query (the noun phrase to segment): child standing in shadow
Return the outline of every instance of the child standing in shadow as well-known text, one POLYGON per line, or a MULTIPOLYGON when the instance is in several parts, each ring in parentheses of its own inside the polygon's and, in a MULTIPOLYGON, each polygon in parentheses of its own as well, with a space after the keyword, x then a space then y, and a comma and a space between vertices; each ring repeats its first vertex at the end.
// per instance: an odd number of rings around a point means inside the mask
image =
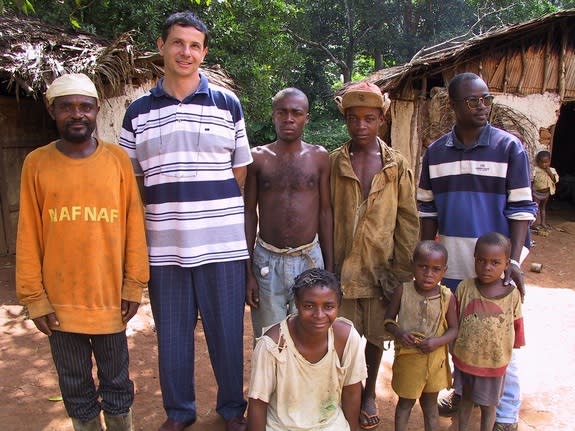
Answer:
POLYGON ((536 159, 536 165, 533 171, 532 192, 533 200, 538 204, 538 217, 540 222, 537 226, 535 219, 533 231, 539 231, 544 230, 549 231, 551 227, 547 222, 546 215, 546 207, 551 196, 555 194, 556 190, 556 185, 559 180, 559 177, 555 169, 550 166, 551 160, 551 155, 549 151, 544 150, 537 152, 536 159))

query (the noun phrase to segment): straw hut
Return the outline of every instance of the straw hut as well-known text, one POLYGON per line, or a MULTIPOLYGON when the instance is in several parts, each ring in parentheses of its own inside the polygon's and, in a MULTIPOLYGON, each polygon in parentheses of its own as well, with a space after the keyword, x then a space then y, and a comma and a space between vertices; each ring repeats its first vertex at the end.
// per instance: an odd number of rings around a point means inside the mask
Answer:
MULTIPOLYGON (((109 41, 87 33, 60 28, 33 18, 14 15, 2 15, 0 21, 0 255, 14 253, 19 203, 19 181, 23 160, 30 151, 49 142, 57 137, 57 131, 45 108, 43 97, 47 85, 60 75, 67 73, 85 73, 93 79, 100 95, 101 104, 96 133, 99 138, 111 142, 117 142, 125 109, 131 101, 150 89, 162 73, 162 58, 157 54, 137 54, 130 33, 124 34, 114 41, 109 41)), ((231 81, 219 67, 205 70, 211 80, 228 87, 233 87, 231 81)))
POLYGON ((428 145, 453 126, 452 112, 447 103, 446 85, 453 76, 462 72, 474 72, 483 78, 496 98, 491 117, 492 123, 520 136, 532 158, 539 149, 552 150, 552 163, 564 178, 575 174, 575 95, 575 40, 572 36, 575 25, 575 10, 568 10, 516 25, 503 27, 478 35, 465 35, 422 50, 407 64, 381 70, 367 78, 390 95, 392 102, 388 115, 390 119, 388 138, 393 146, 402 152, 411 162, 417 175, 422 154, 428 145))

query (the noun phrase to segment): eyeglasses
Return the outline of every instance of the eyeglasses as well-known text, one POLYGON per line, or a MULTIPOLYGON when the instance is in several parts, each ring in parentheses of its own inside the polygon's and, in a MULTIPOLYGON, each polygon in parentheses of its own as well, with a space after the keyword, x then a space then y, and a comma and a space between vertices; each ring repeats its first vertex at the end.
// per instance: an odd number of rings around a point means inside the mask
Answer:
POLYGON ((479 97, 472 96, 461 99, 452 99, 457 102, 464 101, 467 105, 470 110, 480 109, 481 105, 486 107, 490 107, 493 103, 494 97, 493 95, 488 94, 483 96, 479 97))

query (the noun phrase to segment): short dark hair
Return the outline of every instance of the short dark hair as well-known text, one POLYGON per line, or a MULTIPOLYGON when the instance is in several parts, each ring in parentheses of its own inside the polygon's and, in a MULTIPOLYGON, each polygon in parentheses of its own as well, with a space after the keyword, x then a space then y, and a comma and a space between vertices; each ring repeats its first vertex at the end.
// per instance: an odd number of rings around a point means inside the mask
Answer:
POLYGON ((465 72, 454 76, 450 81, 448 85, 448 94, 449 98, 453 99, 457 98, 458 94, 459 85, 464 81, 473 80, 480 80, 481 77, 474 73, 469 72, 465 72))
POLYGON ((304 271, 295 278, 294 283, 292 287, 292 291, 295 298, 300 299, 301 291, 308 288, 319 286, 326 287, 335 292, 338 298, 338 302, 340 302, 343 295, 339 281, 336 275, 326 270, 318 268, 312 268, 304 271))
POLYGON ((540 161, 542 159, 545 157, 549 158, 551 157, 551 153, 549 151, 545 150, 540 150, 536 155, 536 160, 540 161))
POLYGON ((446 265, 448 260, 448 252, 444 245, 437 241, 429 240, 425 240, 417 243, 413 253, 412 261, 415 262, 419 258, 425 255, 427 255, 433 252, 438 252, 442 254, 444 258, 446 265))
POLYGON ((165 21, 162 28, 162 39, 165 43, 172 27, 176 25, 184 27, 192 27, 204 34, 204 48, 208 47, 209 41, 209 32, 204 22, 200 19, 191 11, 172 13, 165 21))
POLYGON ((474 255, 476 254, 479 248, 484 245, 498 246, 503 249, 507 258, 509 258, 511 254, 511 243, 509 239, 505 236, 497 232, 488 232, 477 239, 474 251, 474 255))
POLYGON ((279 91, 273 96, 272 101, 272 109, 274 108, 278 101, 287 96, 291 95, 301 97, 305 99, 307 106, 308 111, 309 109, 309 104, 308 99, 305 93, 299 89, 294 87, 289 87, 283 89, 279 91))

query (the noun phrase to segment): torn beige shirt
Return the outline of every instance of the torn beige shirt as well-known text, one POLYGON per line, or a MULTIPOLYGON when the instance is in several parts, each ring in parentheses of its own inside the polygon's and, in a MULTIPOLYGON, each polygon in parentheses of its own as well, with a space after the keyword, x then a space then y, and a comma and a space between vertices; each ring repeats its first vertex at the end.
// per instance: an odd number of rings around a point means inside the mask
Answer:
MULTIPOLYGON (((364 352, 358 332, 352 326, 342 357, 341 365, 335 348, 333 329, 329 328, 328 339, 328 353, 317 363, 310 363, 299 353, 289 333, 287 322, 289 317, 280 322, 280 339, 286 341, 277 343, 265 335, 259 338, 252 356, 250 387, 248 394, 249 398, 257 399, 268 403, 266 431, 306 430, 329 431, 345 431, 350 429, 341 407, 341 396, 343 387, 360 382, 367 377, 364 352)), ((339 317, 348 324, 353 325, 349 320, 339 317)))

